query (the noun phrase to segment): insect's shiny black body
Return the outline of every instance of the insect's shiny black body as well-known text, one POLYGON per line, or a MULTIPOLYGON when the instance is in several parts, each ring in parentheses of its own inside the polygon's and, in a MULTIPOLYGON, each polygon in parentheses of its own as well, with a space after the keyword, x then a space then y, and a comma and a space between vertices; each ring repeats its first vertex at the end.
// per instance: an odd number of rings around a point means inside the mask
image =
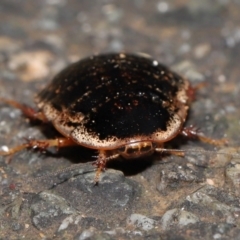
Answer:
MULTIPOLYGON (((44 109, 43 105, 47 104, 51 106, 51 110, 56 110, 56 114, 66 112, 63 118, 57 122, 63 125, 70 129, 66 135, 75 129, 86 132, 94 138, 97 137, 99 141, 111 139, 130 139, 136 136, 149 136, 157 131, 162 132, 167 131, 170 124, 173 126, 175 121, 174 117, 180 110, 182 104, 188 105, 186 96, 184 96, 184 102, 179 102, 178 95, 182 90, 185 94, 187 81, 167 68, 152 59, 138 55, 122 54, 107 54, 89 57, 71 65, 58 74, 53 80, 50 85, 41 92, 37 98, 37 102, 40 108, 44 109)), ((51 111, 45 113, 47 118, 51 115, 51 111)), ((185 112, 182 120, 185 121, 185 112)), ((52 122, 54 117, 49 117, 52 122)))
POLYGON ((44 150, 50 147, 64 147, 78 145, 97 150, 99 155, 95 163, 97 169, 95 183, 99 181, 100 173, 106 166, 107 162, 120 156, 126 159, 131 159, 149 156, 155 152, 167 152, 179 155, 179 151, 174 149, 168 150, 164 148, 164 143, 174 138, 179 134, 194 138, 198 138, 204 142, 219 145, 226 144, 226 140, 208 138, 191 126, 188 128, 184 127, 190 103, 193 98, 195 89, 190 86, 189 81, 176 74, 166 67, 151 58, 146 56, 120 53, 97 55, 89 57, 72 64, 60 72, 36 97, 37 110, 13 100, 0 98, 1 101, 19 109, 29 118, 52 124, 63 136, 55 139, 31 140, 27 143, 18 145, 5 151, 0 151, 0 155, 10 155, 27 148, 38 148, 44 150))

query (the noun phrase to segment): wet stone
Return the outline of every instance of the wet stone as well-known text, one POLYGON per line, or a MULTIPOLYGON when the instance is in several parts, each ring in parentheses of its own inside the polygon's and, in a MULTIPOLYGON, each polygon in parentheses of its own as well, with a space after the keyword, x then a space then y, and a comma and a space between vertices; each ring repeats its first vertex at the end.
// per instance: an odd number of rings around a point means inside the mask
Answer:
POLYGON ((157 189, 161 194, 165 194, 170 191, 175 191, 176 189, 184 187, 185 185, 189 186, 190 183, 203 182, 204 180, 203 169, 198 167, 192 167, 191 163, 189 166, 185 165, 182 166, 174 163, 172 164, 168 164, 167 168, 161 171, 159 180, 157 184, 157 189))
MULTIPOLYGON (((240 154, 239 156, 240 150, 238 146, 238 148, 228 147, 224 147, 214 156, 213 156, 209 162, 209 166, 212 168, 225 168, 227 167, 226 171, 226 175, 228 175, 227 171, 231 169, 230 165, 235 165, 236 163, 236 168, 237 166, 236 162, 237 163, 239 163, 240 161, 240 154)), ((231 178, 230 175, 229 177, 231 178)), ((231 173, 230 174, 231 176, 231 173)))
POLYGON ((119 171, 113 170, 106 170, 101 176, 99 183, 95 186, 94 180, 95 172, 90 172, 85 174, 81 176, 77 176, 72 178, 68 181, 56 187, 56 190, 58 194, 67 199, 68 202, 76 209, 80 212, 88 212, 90 216, 97 217, 102 214, 104 220, 107 217, 112 217, 113 213, 119 215, 117 216, 122 218, 126 217, 127 210, 132 207, 134 201, 139 194, 139 188, 137 184, 133 181, 124 177, 123 173, 119 171))
POLYGON ((13 222, 12 225, 12 230, 14 231, 18 231, 22 229, 24 227, 18 222, 13 222))
POLYGON ((186 197, 186 201, 181 205, 181 207, 194 213, 199 216, 200 216, 217 221, 221 220, 226 222, 230 224, 236 224, 238 221, 238 216, 240 212, 239 201, 235 196, 221 190, 212 186, 207 185, 199 189, 186 197))
POLYGON ((232 185, 235 191, 235 194, 238 196, 240 196, 240 188, 239 190, 240 184, 240 159, 237 160, 239 161, 232 161, 227 167, 225 171, 226 171, 226 178, 230 184, 231 185, 232 185))
POLYGON ((73 213, 75 214, 67 215, 67 217, 62 220, 58 228, 54 228, 55 233, 56 237, 60 237, 64 234, 66 234, 73 231, 74 232, 79 231, 79 234, 76 235, 82 235, 82 237, 86 237, 86 235, 91 234, 93 235, 94 233, 99 231, 99 229, 108 229, 108 223, 103 220, 96 217, 85 217, 84 214, 80 213, 73 213))
POLYGON ((157 223, 155 220, 141 214, 131 214, 127 219, 127 225, 131 225, 144 231, 148 231, 154 228, 157 223))
POLYGON ((78 235, 78 240, 83 240, 88 239, 92 237, 93 237, 94 233, 96 230, 95 229, 91 227, 91 228, 84 230, 80 235, 79 237, 78 235))
POLYGON ((95 168, 91 163, 87 163, 85 164, 79 163, 63 169, 57 170, 52 174, 47 174, 43 173, 45 169, 41 170, 41 171, 40 175, 36 174, 36 176, 32 178, 28 179, 28 181, 24 182, 23 191, 35 193, 38 193, 47 189, 51 189, 54 188, 62 183, 67 181, 73 177, 76 176, 81 176, 86 174, 87 173, 94 172, 95 174, 95 168))
POLYGON ((18 197, 12 196, 1 195, 0 198, 1 205, 0 210, 0 216, 8 215, 9 216, 13 219, 18 219, 19 215, 20 215, 20 211, 22 203, 22 199, 21 196, 16 196, 18 197))
POLYGON ((76 234, 76 237, 75 235, 74 240, 89 240, 93 239, 102 240, 112 240, 116 239, 115 236, 113 237, 103 232, 104 233, 100 233, 98 232, 94 233, 94 231, 90 228, 80 233, 76 234))
POLYGON ((164 230, 171 229, 172 226, 177 226, 181 228, 187 225, 192 224, 199 222, 199 218, 194 214, 190 212, 180 209, 175 208, 175 209, 168 210, 163 216, 161 220, 161 226, 164 230))
POLYGON ((202 240, 209 239, 239 239, 240 233, 240 231, 232 224, 225 223, 221 223, 217 224, 218 223, 204 222, 196 222, 198 223, 188 225, 181 229, 174 228, 174 236, 176 237, 171 238, 173 230, 173 228, 170 229, 164 233, 164 238, 162 239, 186 239, 185 235, 186 236, 188 236, 188 239, 204 239, 202 240))
POLYGON ((32 214, 32 221, 34 225, 37 229, 41 229, 48 228, 53 224, 53 221, 59 221, 65 217, 67 215, 75 213, 77 211, 70 206, 69 205, 67 201, 61 197, 54 194, 50 191, 45 191, 40 193, 38 197, 35 200, 35 204, 34 202, 31 206, 32 214))
POLYGON ((87 229, 91 228, 100 229, 107 229, 107 223, 100 219, 93 217, 84 217, 86 218, 82 218, 80 222, 79 220, 78 226, 81 226, 82 229, 87 229))
POLYGON ((81 219, 82 217, 78 215, 72 214, 74 215, 67 216, 61 223, 61 224, 58 229, 58 232, 60 232, 68 228, 70 224, 71 225, 73 223, 78 223, 81 219))

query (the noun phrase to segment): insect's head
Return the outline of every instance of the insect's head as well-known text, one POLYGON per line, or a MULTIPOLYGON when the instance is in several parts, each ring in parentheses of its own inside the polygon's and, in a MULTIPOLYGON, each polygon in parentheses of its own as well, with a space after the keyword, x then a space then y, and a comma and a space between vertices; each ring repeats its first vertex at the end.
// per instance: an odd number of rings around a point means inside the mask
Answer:
POLYGON ((134 141, 129 143, 128 143, 125 145, 121 146, 118 150, 119 155, 120 155, 126 159, 129 159, 138 158, 150 155, 154 152, 156 147, 154 142, 150 141, 134 141))

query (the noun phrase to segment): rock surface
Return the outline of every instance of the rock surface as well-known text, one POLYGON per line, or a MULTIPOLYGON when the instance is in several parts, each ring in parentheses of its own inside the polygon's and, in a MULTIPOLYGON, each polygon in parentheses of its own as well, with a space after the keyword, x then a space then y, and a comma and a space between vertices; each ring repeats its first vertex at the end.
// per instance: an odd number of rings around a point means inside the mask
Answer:
MULTIPOLYGON (((34 107, 34 95, 51 80, 52 76, 69 63, 94 53, 115 51, 138 52, 145 52, 189 79, 193 86, 203 82, 208 83, 199 90, 193 103, 186 125, 198 126, 208 136, 216 138, 227 137, 230 146, 218 149, 231 155, 189 151, 183 159, 174 155, 166 156, 157 154, 144 160, 129 161, 119 160, 110 162, 107 169, 102 175, 99 185, 95 186, 93 181, 95 170, 91 163, 96 152, 81 147, 43 153, 36 151, 21 151, 10 158, 0 156, 0 239, 101 239, 240 239, 239 167, 240 161, 239 137, 240 125, 240 87, 239 83, 240 41, 240 6, 239 1, 204 1, 193 0, 175 1, 150 1, 142 0, 126 1, 97 1, 33 0, 17 1, 1 0, 0 12, 0 96, 26 103, 34 107), (5 163, 11 159, 11 164, 5 163)), ((52 127, 40 124, 32 124, 22 116, 19 111, 0 102, 0 148, 3 150, 20 143, 29 137, 36 139, 56 137, 57 133, 52 127)), ((176 139, 165 147, 201 150, 205 149, 214 150, 214 147, 196 141, 181 139, 176 139)))

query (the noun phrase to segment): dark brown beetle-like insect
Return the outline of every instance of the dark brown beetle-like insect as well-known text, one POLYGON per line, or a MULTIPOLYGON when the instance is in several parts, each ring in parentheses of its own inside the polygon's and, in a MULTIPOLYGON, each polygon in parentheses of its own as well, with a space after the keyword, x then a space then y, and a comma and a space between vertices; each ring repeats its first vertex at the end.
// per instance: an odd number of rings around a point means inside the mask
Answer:
MULTIPOLYGON (((63 136, 62 138, 46 140, 30 140, 29 142, 1 152, 0 155, 9 155, 26 148, 36 147, 42 149, 53 146, 60 147, 79 145, 99 151, 98 158, 95 163, 98 168, 95 181, 97 182, 101 171, 105 166, 107 161, 121 156, 126 159, 130 159, 150 155, 155 151, 162 152, 164 143, 169 141, 180 134, 198 138, 202 141, 218 145, 223 144, 225 140, 216 140, 208 138, 196 131, 193 127, 183 128, 187 115, 188 109, 194 94, 194 89, 190 86, 189 81, 168 69, 157 61, 147 56, 121 53, 114 53, 110 54, 96 55, 84 59, 72 64, 56 75, 52 82, 38 94, 35 100, 38 107, 38 111, 12 100, 0 99, 2 101, 20 109, 27 117, 51 123, 63 136)), ((170 153, 179 154, 176 150, 169 150, 170 153)))

